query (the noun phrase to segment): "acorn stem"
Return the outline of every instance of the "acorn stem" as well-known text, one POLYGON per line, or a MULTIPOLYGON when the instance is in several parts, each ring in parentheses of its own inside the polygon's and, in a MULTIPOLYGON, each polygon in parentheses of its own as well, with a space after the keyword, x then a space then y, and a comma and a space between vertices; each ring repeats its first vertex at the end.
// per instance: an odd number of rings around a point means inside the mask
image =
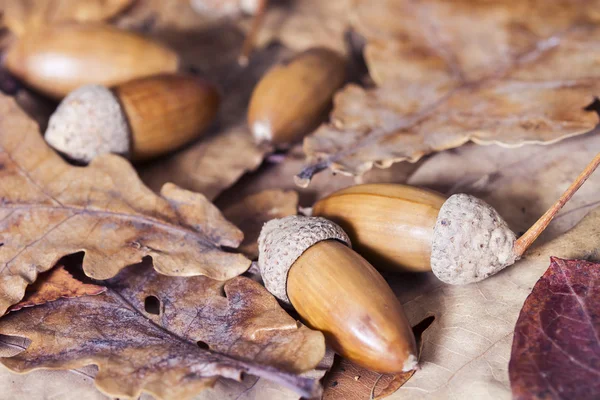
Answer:
POLYGON ((250 30, 247 34, 243 44, 241 52, 238 58, 238 63, 242 66, 246 66, 248 63, 250 55, 254 47, 257 35, 263 23, 266 12, 266 9, 268 4, 268 0, 258 0, 258 5, 255 14, 253 18, 252 23, 250 30))
POLYGON ((523 254, 545 229, 560 210, 571 198, 600 164, 600 154, 599 152, 557 201, 557 202, 540 217, 522 236, 515 241, 513 249, 514 254, 519 257, 523 254))

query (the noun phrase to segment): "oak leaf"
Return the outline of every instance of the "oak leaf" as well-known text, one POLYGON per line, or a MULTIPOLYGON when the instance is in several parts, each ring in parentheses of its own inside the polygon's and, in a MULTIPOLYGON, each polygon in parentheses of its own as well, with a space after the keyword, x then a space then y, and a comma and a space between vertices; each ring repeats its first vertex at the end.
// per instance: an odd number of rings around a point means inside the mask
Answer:
POLYGON ((105 287, 93 284, 82 282, 72 276, 63 266, 59 264, 47 272, 39 276, 37 280, 32 285, 28 286, 24 298, 18 303, 10 307, 8 311, 16 311, 26 307, 31 307, 43 304, 57 300, 61 298, 74 298, 89 295, 96 295, 106 291, 105 287))
POLYGON ((381 1, 372 2, 356 1, 353 8, 353 26, 367 41, 364 53, 371 77, 377 84, 377 88, 367 89, 351 84, 337 94, 330 123, 322 126, 305 140, 304 148, 311 164, 298 175, 299 183, 304 185, 317 171, 330 167, 333 171, 359 176, 374 166, 386 168, 395 162, 406 160, 414 162, 426 154, 460 146, 469 141, 515 147, 533 143, 551 143, 592 130, 599 123, 597 114, 586 109, 600 92, 600 80, 594 71, 599 52, 596 44, 600 37, 600 19, 597 2, 560 2, 549 5, 544 1, 517 2, 506 0, 498 2, 446 2, 438 0, 425 3, 406 0, 381 1))
POLYGON ((45 25, 71 21, 84 23, 104 21, 114 16, 131 4, 133 0, 79 0, 75 1, 65 0, 2 0, 0 4, 0 10, 3 15, 3 22, 13 33, 20 35, 28 30, 37 29, 45 25))
MULTIPOLYGON (((341 53, 345 53, 348 49, 345 36, 350 27, 352 0, 332 0, 328 1, 314 0, 293 0, 284 2, 270 1, 263 23, 257 35, 257 46, 263 46, 277 40, 295 51, 302 51, 311 47, 322 46, 334 49, 341 53)), ((252 21, 242 21, 243 26, 247 29, 251 28, 252 21)))
POLYGON ((285 312, 263 287, 250 279, 238 277, 224 283, 205 277, 170 277, 158 274, 148 265, 141 264, 126 269, 106 283, 108 290, 103 294, 72 299, 63 299, 6 315, 0 321, 0 334, 25 337, 32 341, 26 351, 0 361, 11 370, 25 372, 41 368, 76 368, 91 364, 98 364, 99 370, 95 382, 97 387, 108 396, 135 398, 143 391, 164 399, 190 399, 198 392, 213 385, 219 376, 240 380, 245 373, 269 379, 294 389, 307 398, 318 395, 320 388, 316 380, 293 374, 314 368, 325 354, 324 336, 299 324, 285 312))
POLYGON ((86 274, 94 279, 108 279, 126 266, 140 262, 145 256, 151 256, 157 271, 165 274, 186 276, 204 274, 216 279, 227 279, 243 273, 251 263, 243 255, 223 251, 220 246, 237 247, 243 238, 242 232, 224 219, 219 210, 200 194, 185 191, 171 184, 164 185, 159 197, 142 184, 130 164, 118 156, 110 155, 98 157, 86 168, 70 166, 45 144, 34 122, 25 116, 12 99, 0 95, 0 220, 0 315, 10 306, 21 300, 27 285, 35 281, 37 274, 49 270, 62 256, 81 251, 85 252, 83 267, 86 274))
POLYGON ((559 398, 594 399, 600 397, 600 384, 597 378, 600 373, 600 339, 597 334, 600 329, 600 294, 597 289, 600 285, 600 264, 581 260, 568 260, 552 257, 549 268, 536 284, 524 304, 516 324, 509 367, 510 380, 514 399, 542 399, 559 398))

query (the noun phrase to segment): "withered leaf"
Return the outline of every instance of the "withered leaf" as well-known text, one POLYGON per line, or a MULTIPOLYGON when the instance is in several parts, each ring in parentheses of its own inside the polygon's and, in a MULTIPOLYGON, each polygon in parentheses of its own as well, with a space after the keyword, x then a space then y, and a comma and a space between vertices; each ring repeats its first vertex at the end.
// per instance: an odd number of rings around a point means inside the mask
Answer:
POLYGON ((125 266, 140 262, 143 257, 150 256, 157 271, 165 274, 186 276, 202 274, 218 279, 227 279, 240 274, 249 267, 250 261, 241 255, 223 251, 220 246, 237 247, 243 238, 242 232, 224 219, 219 210, 202 195, 183 190, 171 184, 164 185, 159 197, 143 185, 129 163, 118 156, 110 155, 98 158, 87 167, 83 168, 70 166, 45 144, 34 122, 25 116, 12 99, 0 95, 0 219, 0 315, 10 306, 21 300, 27 285, 35 281, 37 274, 51 268, 62 256, 81 251, 85 252, 83 268, 87 275, 96 279, 109 279, 125 266))
POLYGON ((201 71, 202 75, 221 86, 223 93, 223 101, 213 130, 195 143, 165 158, 139 168, 141 177, 147 185, 156 190, 165 182, 172 182, 186 189, 202 193, 211 200, 238 180, 244 173, 254 170, 261 164, 264 157, 273 150, 270 147, 256 144, 246 122, 246 109, 254 86, 269 67, 291 53, 281 46, 273 46, 254 52, 247 67, 243 68, 238 64, 237 59, 240 53, 243 36, 239 30, 229 24, 195 34, 185 36, 185 41, 172 40, 171 44, 180 54, 184 62, 201 71), (215 57, 207 57, 212 53, 215 57))
POLYGON ((575 1, 555 2, 550 6, 545 1, 516 2, 509 0, 498 1, 414 2, 407 0, 356 2, 352 8, 354 28, 368 40, 364 52, 369 71, 378 86, 370 90, 350 84, 336 96, 331 121, 305 140, 304 149, 312 164, 299 175, 300 183, 306 184, 313 174, 327 167, 346 174, 360 175, 374 166, 385 168, 395 162, 406 160, 415 161, 426 154, 460 146, 469 141, 513 147, 534 143, 551 143, 592 130, 598 123, 598 114, 586 110, 600 91, 600 82, 596 67, 599 54, 600 18, 598 1, 581 2, 575 1))
POLYGON ((549 399, 553 398, 574 399, 595 399, 600 397, 600 339, 598 335, 600 328, 600 264, 581 260, 568 260, 552 257, 549 268, 536 284, 524 304, 515 327, 509 370, 513 399, 549 399))
POLYGON ((270 190, 266 190, 248 196, 226 208, 222 211, 225 217, 241 229, 244 234, 244 240, 238 249, 251 259, 257 259, 258 255, 258 246, 257 242, 260 231, 265 223, 272 219, 286 217, 284 216, 296 215, 298 208, 298 194, 294 191, 286 191, 275 189, 270 190))
POLYGON ((32 285, 28 286, 24 298, 18 303, 10 307, 8 311, 16 311, 25 307, 30 307, 43 304, 63 298, 74 298, 89 295, 96 295, 106 291, 106 287, 82 282, 75 278, 65 269, 63 265, 57 265, 49 271, 39 275, 37 280, 32 285))
POLYGON ((71 21, 86 23, 102 21, 109 19, 125 9, 134 0, 79 0, 75 1, 69 0, 2 0, 0 4, 0 9, 3 23, 14 33, 19 35, 28 30, 40 28, 45 25, 71 21))
POLYGON ((188 399, 205 388, 212 386, 219 376, 238 380, 246 373, 265 378, 294 389, 307 398, 318 395, 320 388, 317 381, 292 374, 314 368, 325 354, 324 336, 299 324, 285 312, 264 288, 250 279, 238 277, 226 282, 215 281, 203 276, 187 278, 159 275, 148 265, 142 264, 125 269, 114 278, 106 282, 109 289, 103 294, 72 299, 64 299, 9 314, 0 319, 0 334, 25 337, 33 340, 26 351, 0 361, 14 371, 25 372, 40 368, 75 368, 90 364, 98 364, 99 370, 95 382, 97 387, 108 396, 135 398, 143 391, 164 399, 188 399))
MULTIPOLYGON (((257 38, 257 45, 262 46, 277 40, 288 47, 297 51, 302 51, 314 46, 323 46, 334 49, 342 53, 346 52, 345 34, 349 27, 349 18, 351 14, 352 0, 331 0, 327 1, 315 0, 293 0, 289 1, 270 1, 265 17, 257 38)), ((252 21, 241 21, 249 30, 252 21)))

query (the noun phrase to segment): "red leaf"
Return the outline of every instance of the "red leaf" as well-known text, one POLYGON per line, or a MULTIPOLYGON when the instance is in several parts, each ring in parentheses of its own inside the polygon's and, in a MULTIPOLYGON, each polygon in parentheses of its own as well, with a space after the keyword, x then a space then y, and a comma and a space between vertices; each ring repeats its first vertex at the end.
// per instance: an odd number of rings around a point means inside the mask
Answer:
POLYGON ((515 328, 509 372, 514 399, 600 399, 600 264, 579 260, 565 260, 552 257, 550 267, 538 281, 525 302, 515 328))

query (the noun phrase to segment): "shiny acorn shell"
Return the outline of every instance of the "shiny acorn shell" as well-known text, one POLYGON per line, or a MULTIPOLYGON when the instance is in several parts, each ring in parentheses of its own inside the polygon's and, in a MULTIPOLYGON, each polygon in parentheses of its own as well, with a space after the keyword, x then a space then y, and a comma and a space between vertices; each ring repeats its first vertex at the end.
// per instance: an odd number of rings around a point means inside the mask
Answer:
POLYGON ((366 184, 349 187, 336 192, 318 201, 313 207, 313 215, 329 219, 341 226, 351 239, 354 249, 379 269, 414 272, 427 271, 431 270, 430 261, 434 229, 440 209, 446 200, 441 194, 428 190, 400 184, 366 184))
POLYGON ((117 86, 113 90, 120 102, 128 121, 131 133, 131 154, 134 161, 147 160, 172 151, 192 141, 203 134, 216 117, 220 100, 215 86, 197 77, 177 74, 163 74, 137 79, 117 86))
POLYGON ((177 54, 170 49, 134 33, 118 29, 109 25, 65 23, 26 32, 11 45, 5 55, 4 66, 13 74, 35 89, 54 98, 60 99, 79 87, 88 84, 98 84, 110 87, 141 77, 162 73, 176 72, 179 63, 177 54))
POLYGON ((370 370, 385 373, 397 373, 415 368, 417 364, 417 350, 413 332, 401 304, 384 279, 367 261, 347 246, 335 240, 328 240, 320 242, 306 250, 296 261, 289 270, 287 285, 287 292, 293 306, 310 327, 323 332, 330 346, 339 354, 370 370))
POLYGON ((269 142, 279 147, 285 147, 300 140, 321 122, 330 106, 333 95, 343 84, 345 80, 345 59, 335 51, 325 48, 312 48, 298 55, 286 63, 277 65, 267 72, 254 89, 250 102, 248 112, 248 124, 257 142, 269 142))

